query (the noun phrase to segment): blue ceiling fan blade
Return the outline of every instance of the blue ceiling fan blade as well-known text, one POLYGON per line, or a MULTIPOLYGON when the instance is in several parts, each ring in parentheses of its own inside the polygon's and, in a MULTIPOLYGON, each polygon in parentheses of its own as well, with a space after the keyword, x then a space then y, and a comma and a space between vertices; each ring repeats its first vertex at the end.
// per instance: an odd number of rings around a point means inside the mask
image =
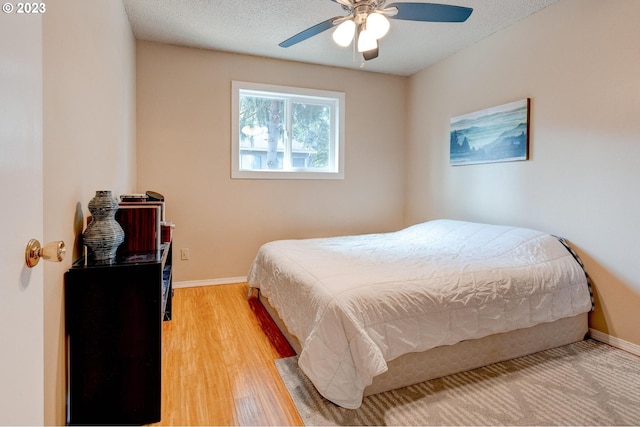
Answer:
POLYGON ((470 15, 473 9, 467 7, 430 3, 394 3, 385 7, 385 9, 393 7, 397 8, 398 13, 390 18, 404 20, 432 22, 464 22, 470 15))
POLYGON ((344 18, 342 17, 334 17, 313 26, 295 35, 284 41, 279 44, 280 47, 289 47, 305 40, 329 29, 334 26, 334 20, 344 18))

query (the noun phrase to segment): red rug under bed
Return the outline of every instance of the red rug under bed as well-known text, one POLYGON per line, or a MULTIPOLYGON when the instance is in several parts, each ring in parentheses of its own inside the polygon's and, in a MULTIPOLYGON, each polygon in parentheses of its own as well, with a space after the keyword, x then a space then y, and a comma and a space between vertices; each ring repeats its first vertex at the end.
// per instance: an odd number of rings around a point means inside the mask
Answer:
POLYGON ((249 305, 255 316, 261 328, 281 358, 291 357, 296 355, 294 350, 278 328, 277 326, 267 311, 257 297, 253 296, 248 299, 249 305))

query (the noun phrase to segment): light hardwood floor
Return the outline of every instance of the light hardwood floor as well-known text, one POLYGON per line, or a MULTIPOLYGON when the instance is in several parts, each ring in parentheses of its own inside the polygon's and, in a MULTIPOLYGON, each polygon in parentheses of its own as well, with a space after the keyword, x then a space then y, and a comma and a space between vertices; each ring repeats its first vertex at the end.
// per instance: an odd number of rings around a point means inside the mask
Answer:
POLYGON ((175 289, 173 304, 173 321, 163 322, 162 365, 162 421, 158 425, 304 425, 275 367, 274 359, 289 355, 269 335, 256 312, 256 308, 247 299, 248 288, 246 284, 231 284, 227 285, 175 289))

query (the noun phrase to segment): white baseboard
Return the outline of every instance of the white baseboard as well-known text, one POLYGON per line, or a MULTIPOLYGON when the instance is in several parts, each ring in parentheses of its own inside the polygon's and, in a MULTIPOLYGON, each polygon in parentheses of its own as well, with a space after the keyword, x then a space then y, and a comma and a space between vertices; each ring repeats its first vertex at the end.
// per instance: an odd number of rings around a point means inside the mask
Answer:
POLYGON ((242 277, 235 277, 215 279, 211 279, 191 281, 179 281, 181 282, 173 281, 172 285, 174 289, 181 288, 185 288, 207 286, 223 285, 226 284, 242 283, 247 281, 247 277, 246 276, 242 277))
POLYGON ((609 335, 594 329, 589 328, 589 333, 590 337, 596 340, 612 346, 626 351, 635 355, 640 356, 640 345, 635 344, 609 335))

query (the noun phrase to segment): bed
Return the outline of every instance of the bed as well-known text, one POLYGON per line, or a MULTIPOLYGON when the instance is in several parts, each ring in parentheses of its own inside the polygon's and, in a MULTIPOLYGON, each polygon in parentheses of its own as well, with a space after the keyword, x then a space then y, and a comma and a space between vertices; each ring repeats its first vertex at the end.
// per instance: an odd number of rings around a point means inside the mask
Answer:
POLYGON ((299 355, 298 365, 325 398, 345 408, 359 408, 364 396, 582 340, 587 332, 587 315, 593 304, 586 274, 579 260, 563 239, 535 230, 451 220, 434 220, 389 233, 323 238, 275 241, 264 244, 257 253, 248 273, 250 293, 257 289, 262 302, 299 355))

